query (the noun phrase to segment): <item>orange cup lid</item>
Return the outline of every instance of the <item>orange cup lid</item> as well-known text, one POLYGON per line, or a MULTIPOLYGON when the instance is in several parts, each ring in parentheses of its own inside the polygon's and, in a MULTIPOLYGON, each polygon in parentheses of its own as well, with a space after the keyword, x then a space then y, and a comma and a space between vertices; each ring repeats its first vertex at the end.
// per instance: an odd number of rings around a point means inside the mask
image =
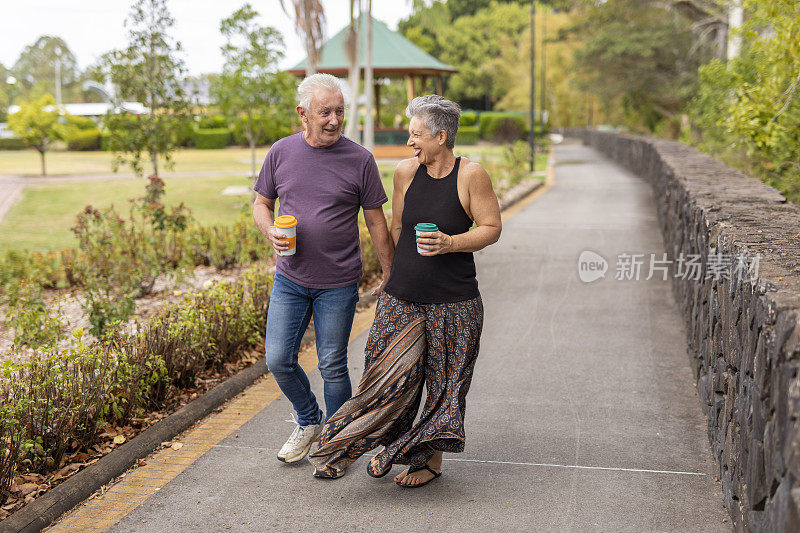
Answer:
POLYGON ((295 226, 298 224, 297 220, 294 216, 290 215, 283 215, 275 218, 274 226, 280 228, 290 228, 295 226))

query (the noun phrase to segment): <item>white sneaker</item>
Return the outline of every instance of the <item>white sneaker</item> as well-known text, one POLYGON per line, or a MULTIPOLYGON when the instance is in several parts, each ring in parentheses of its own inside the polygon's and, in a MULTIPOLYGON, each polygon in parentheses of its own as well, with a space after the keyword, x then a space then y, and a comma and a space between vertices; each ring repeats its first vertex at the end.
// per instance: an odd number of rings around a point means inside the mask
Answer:
POLYGON ((288 421, 297 424, 289 438, 277 454, 277 458, 281 461, 287 463, 291 463, 299 461, 305 458, 309 452, 313 443, 319 440, 322 429, 322 424, 312 424, 304 426, 299 425, 292 414, 292 420, 288 421))

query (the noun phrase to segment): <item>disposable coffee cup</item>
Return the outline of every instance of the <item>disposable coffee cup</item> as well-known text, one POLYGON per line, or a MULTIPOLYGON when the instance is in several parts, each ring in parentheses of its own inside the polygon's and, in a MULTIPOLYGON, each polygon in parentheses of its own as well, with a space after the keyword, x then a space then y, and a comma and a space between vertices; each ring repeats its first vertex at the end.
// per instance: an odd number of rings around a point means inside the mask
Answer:
POLYGON ((289 242, 290 247, 288 250, 276 252, 280 256, 290 256, 296 254, 296 227, 298 223, 296 217, 289 215, 283 215, 275 218, 274 226, 280 230, 286 237, 280 240, 289 242))
MULTIPOLYGON (((415 227, 416 236, 419 237, 421 233, 426 232, 434 232, 438 231, 437 225, 432 223, 417 223, 415 227)), ((422 249, 418 244, 417 247, 417 253, 425 253, 430 251, 428 250, 422 249)))

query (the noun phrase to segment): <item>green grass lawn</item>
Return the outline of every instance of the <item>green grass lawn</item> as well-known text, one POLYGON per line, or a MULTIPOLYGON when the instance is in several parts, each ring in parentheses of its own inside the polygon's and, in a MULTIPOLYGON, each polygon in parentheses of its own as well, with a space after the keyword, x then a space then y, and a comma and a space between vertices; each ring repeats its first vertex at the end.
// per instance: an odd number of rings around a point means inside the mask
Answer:
MULTIPOLYGON (((101 209, 113 204, 121 214, 127 214, 129 209, 128 199, 144 196, 146 180, 141 178, 119 178, 89 182, 40 183, 27 186, 21 200, 11 210, 0 224, 0 249, 21 248, 37 251, 45 251, 76 245, 71 230, 77 213, 88 204, 101 209)), ((249 151, 242 149, 219 150, 186 150, 176 154, 176 171, 242 171, 241 175, 186 177, 166 177, 166 203, 171 206, 182 202, 190 207, 196 220, 204 225, 233 223, 240 214, 243 206, 248 200, 248 196, 224 196, 220 194, 227 186, 249 186, 249 180, 245 177, 249 169, 249 151)), ((62 168, 70 169, 64 173, 76 173, 80 167, 83 173, 108 173, 110 166, 110 154, 97 152, 59 152, 52 155, 64 158, 62 168)), ((9 173, 16 163, 18 169, 30 165, 37 169, 36 154, 6 151, 0 159, 0 173, 9 173)), ((459 153, 477 160, 484 157, 501 157, 503 147, 481 146, 462 149, 459 153)), ((379 164, 383 184, 390 201, 383 208, 391 210, 393 164, 379 164)), ((546 154, 537 154, 536 170, 543 170, 546 164, 546 154)), ((267 151, 264 147, 257 155, 263 159, 267 151)), ((55 164, 48 167, 55 169, 55 164)))
MULTIPOLYGON (((218 150, 206 150, 184 149, 176 152, 173 158, 175 165, 172 171, 176 172, 229 171, 240 170, 249 171, 251 163, 251 151, 246 148, 232 147, 218 150)), ((82 174, 104 174, 112 172, 112 156, 110 152, 95 151, 91 152, 79 152, 56 151, 47 153, 46 158, 47 171, 50 176, 82 174)), ((38 152, 31 149, 18 151, 3 151, 0 160, 0 174, 8 174, 28 176, 40 176, 40 157, 38 152)), ((257 147, 256 152, 256 164, 258 169, 270 147, 257 147)), ((130 167, 121 167, 120 172, 131 173, 130 167)), ((144 164, 145 175, 151 170, 149 164, 144 164)))
MULTIPOLYGON (((33 185, 26 188, 23 198, 12 209, 0 225, 0 249, 13 248, 25 248, 36 251, 44 251, 74 246, 76 242, 70 229, 74 225, 75 215, 87 205, 102 208, 112 205, 123 215, 129 212, 129 199, 143 196, 146 180, 139 178, 127 178, 90 182, 52 183, 33 185)), ((243 177, 223 176, 217 177, 183 178, 164 178, 167 190, 165 197, 167 205, 176 205, 182 202, 189 206, 195 219, 203 225, 232 224, 240 215, 243 205, 249 200, 249 196, 224 196, 220 194, 227 186, 249 186, 249 180, 243 177)), ((391 175, 383 180, 391 201, 391 175)), ((384 207, 390 209, 390 203, 384 207)))

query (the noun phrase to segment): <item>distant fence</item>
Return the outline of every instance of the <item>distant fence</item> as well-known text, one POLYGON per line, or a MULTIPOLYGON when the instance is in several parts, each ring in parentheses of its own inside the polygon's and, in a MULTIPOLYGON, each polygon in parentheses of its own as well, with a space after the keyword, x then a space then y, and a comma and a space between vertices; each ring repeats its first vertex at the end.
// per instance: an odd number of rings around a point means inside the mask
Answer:
POLYGON ((708 423, 708 437, 719 468, 725 503, 737 528, 758 531, 800 531, 800 207, 787 202, 776 190, 679 142, 586 130, 566 130, 565 136, 577 137, 651 183, 667 251, 671 256, 699 254, 705 266, 711 254, 758 260, 758 275, 752 281, 743 276, 703 276, 697 281, 673 276, 673 288, 687 324, 687 341, 697 380, 697 388, 708 423))

